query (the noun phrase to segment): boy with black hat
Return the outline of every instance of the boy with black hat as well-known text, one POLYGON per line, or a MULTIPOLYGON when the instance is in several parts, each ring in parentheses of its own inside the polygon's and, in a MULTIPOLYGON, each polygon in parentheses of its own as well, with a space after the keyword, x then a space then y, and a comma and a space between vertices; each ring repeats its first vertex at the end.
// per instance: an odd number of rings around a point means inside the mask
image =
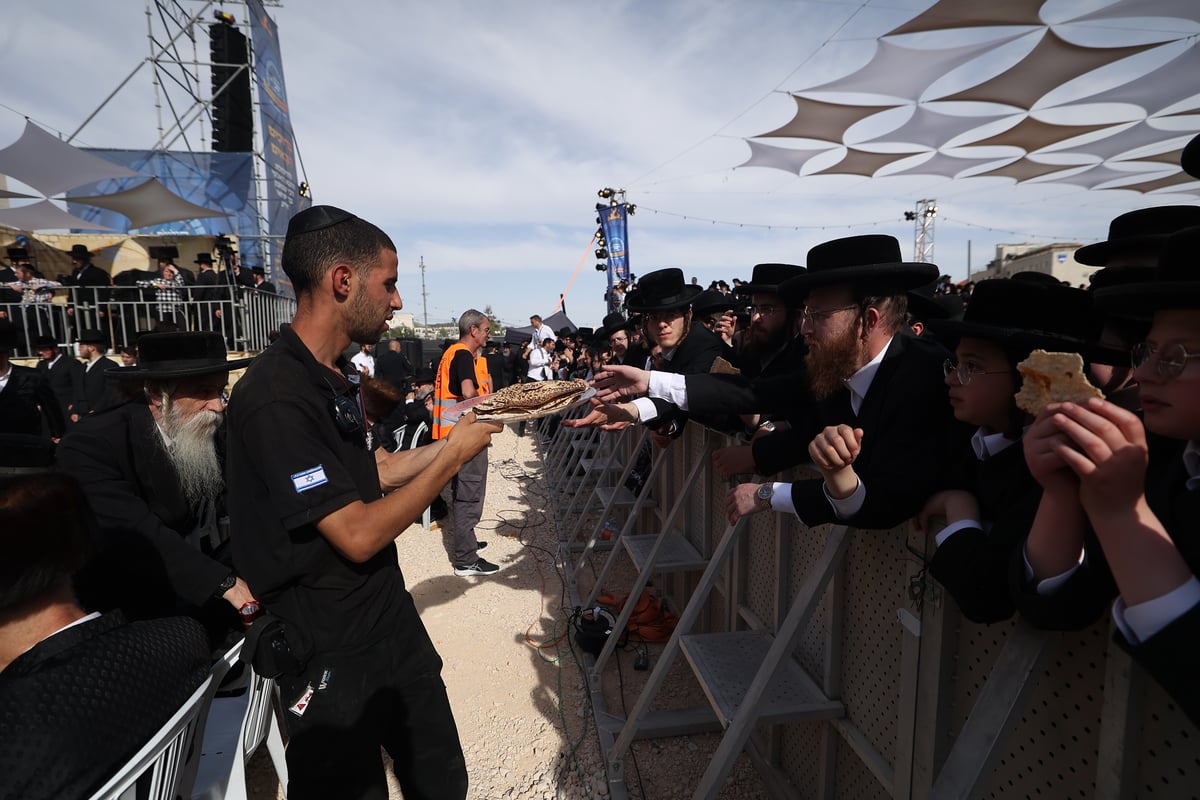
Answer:
POLYGON ((1200 282, 1196 267, 1200 244, 1200 226, 1175 233, 1164 242, 1157 268, 1146 280, 1096 290, 1095 302, 1105 310, 1151 317, 1147 338, 1133 348, 1132 359, 1144 419, 1109 402, 1093 398, 1085 404, 1051 403, 1041 412, 1025 438, 1025 456, 1031 471, 1045 491, 1025 547, 1027 565, 1018 597, 1019 608, 1027 619, 1042 627, 1076 629, 1089 625, 1116 594, 1112 610, 1117 640, 1153 676, 1192 720, 1200 724, 1200 651, 1194 645, 1200 635, 1200 339, 1200 282))
POLYGON ((116 363, 105 357, 108 343, 106 335, 101 330, 89 329, 81 333, 78 340, 80 356, 85 360, 81 396, 77 402, 72 415, 74 421, 87 414, 93 414, 114 404, 110 386, 106 376, 108 370, 117 368, 116 363))

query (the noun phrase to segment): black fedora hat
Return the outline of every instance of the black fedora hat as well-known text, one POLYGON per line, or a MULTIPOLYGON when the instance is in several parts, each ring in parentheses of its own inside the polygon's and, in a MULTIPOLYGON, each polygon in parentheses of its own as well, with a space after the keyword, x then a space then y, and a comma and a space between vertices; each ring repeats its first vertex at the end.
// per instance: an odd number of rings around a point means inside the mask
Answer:
POLYGON ((639 278, 638 288, 627 296, 626 305, 631 311, 644 312, 662 311, 683 308, 689 306, 702 290, 699 286, 686 283, 681 268, 666 268, 647 273, 639 278))
POLYGON ((840 238, 815 246, 807 252, 807 273, 786 281, 781 288, 781 293, 789 304, 800 305, 805 295, 813 288, 849 283, 857 290, 875 294, 903 293, 936 279, 939 273, 936 266, 928 263, 903 261, 898 240, 890 235, 870 234, 840 238))
POLYGON ((87 261, 93 255, 84 244, 74 244, 69 251, 64 251, 69 257, 87 261))
POLYGON ((81 344, 93 344, 107 346, 108 342, 107 336, 103 331, 96 329, 83 329, 78 336, 78 342, 81 344))
POLYGON ((803 275, 806 271, 805 267, 797 265, 778 263, 764 263, 753 266, 751 281, 737 286, 734 291, 739 294, 767 293, 778 294, 781 286, 787 280, 803 275))
POLYGON ((595 338, 595 332, 593 328, 589 327, 578 327, 575 333, 577 340, 582 344, 586 346, 590 346, 595 338))
POLYGON ((177 246, 171 245, 165 246, 154 246, 149 248, 149 252, 152 260, 172 262, 179 257, 179 252, 177 246))
POLYGON ((205 252, 197 253, 193 263, 198 264, 214 264, 212 254, 205 252))
POLYGON ((1108 240, 1080 248, 1074 252, 1075 261, 1092 266, 1105 266, 1112 257, 1124 251, 1139 249, 1156 250, 1169 235, 1177 231, 1200 224, 1200 206, 1176 205, 1140 209, 1120 215, 1110 222, 1108 240))
POLYGON ((29 254, 27 248, 21 247, 9 247, 7 250, 7 257, 11 262, 15 262, 29 259, 29 254))
POLYGON ((1083 290, 1066 286, 1007 279, 989 279, 977 284, 961 319, 930 320, 927 325, 934 336, 951 347, 962 337, 978 338, 1013 347, 1073 352, 1089 355, 1099 330, 1099 318, 1093 311, 1090 295, 1083 290))
POLYGON ((711 288, 700 293, 692 302, 693 313, 697 315, 705 315, 732 310, 739 305, 744 305, 745 299, 731 294, 727 295, 711 288))
POLYGON ((58 349, 59 345, 54 336, 43 334, 34 338, 32 343, 34 350, 50 348, 58 349))
POLYGON ((956 319, 961 319, 963 312, 963 305, 961 296, 948 294, 936 294, 938 279, 914 289, 907 291, 909 313, 917 320, 928 324, 931 320, 956 319))
POLYGON ((1181 167, 1187 174, 1200 179, 1200 135, 1196 135, 1185 147, 1181 156, 1181 167))
POLYGON ((250 362, 251 358, 228 360, 224 337, 217 332, 190 332, 151 333, 138 338, 138 365, 131 367, 109 370, 107 376, 117 378, 136 378, 146 380, 163 380, 199 376, 228 371, 243 367, 250 362))
POLYGON ((1161 309, 1200 309, 1200 225, 1177 232, 1166 238, 1161 247, 1158 265, 1144 281, 1110 286, 1095 290, 1094 295, 1097 306, 1102 310, 1113 313, 1147 315, 1161 309))
POLYGON ((425 367, 416 370, 413 380, 413 384, 431 384, 436 382, 436 372, 431 368, 425 367))
POLYGON ((602 326, 596 330, 594 335, 597 340, 601 341, 606 340, 614 333, 620 330, 627 330, 632 327, 633 322, 627 319, 619 312, 614 312, 607 315, 603 318, 602 326))

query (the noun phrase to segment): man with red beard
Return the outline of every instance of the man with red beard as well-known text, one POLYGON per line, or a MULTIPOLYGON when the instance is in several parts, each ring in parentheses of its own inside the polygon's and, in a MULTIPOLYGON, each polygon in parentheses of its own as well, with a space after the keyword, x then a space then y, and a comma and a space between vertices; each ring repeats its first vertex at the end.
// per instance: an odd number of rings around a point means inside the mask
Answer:
POLYGON ((56 470, 78 478, 97 517, 97 554, 78 576, 80 601, 91 610, 121 609, 130 620, 190 613, 205 623, 214 639, 239 623, 237 610, 254 599, 246 583, 233 572, 226 550, 223 524, 225 487, 219 435, 224 418, 229 371, 244 366, 250 359, 227 361, 225 344, 219 333, 178 332, 145 335, 139 339, 139 363, 134 367, 109 370, 110 378, 141 383, 144 397, 82 419, 63 440, 56 453, 56 470))
POLYGON ((741 376, 695 375, 681 379, 612 366, 596 379, 602 402, 647 392, 693 411, 750 413, 777 411, 787 415, 792 427, 754 440, 748 467, 766 476, 812 459, 825 478, 794 483, 741 484, 727 498, 728 519, 767 509, 794 512, 808 526, 838 521, 864 528, 889 528, 916 514, 937 484, 943 456, 957 430, 950 415, 941 365, 948 353, 940 344, 915 338, 905 328, 906 291, 937 277, 935 265, 902 262, 898 240, 891 236, 871 235, 832 240, 808 251, 808 272, 783 283, 779 291, 786 301, 803 306, 801 332, 809 351, 806 360, 811 398, 790 374, 751 383, 741 376))

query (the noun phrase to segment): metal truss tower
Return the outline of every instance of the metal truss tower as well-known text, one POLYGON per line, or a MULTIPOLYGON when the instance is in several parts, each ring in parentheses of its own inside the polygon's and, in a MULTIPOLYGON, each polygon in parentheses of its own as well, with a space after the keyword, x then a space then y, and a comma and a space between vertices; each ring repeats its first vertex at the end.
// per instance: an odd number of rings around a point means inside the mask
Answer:
POLYGON ((938 210, 934 199, 922 199, 917 201, 914 212, 905 212, 905 218, 914 222, 914 262, 933 263, 934 257, 935 233, 935 219, 938 210))

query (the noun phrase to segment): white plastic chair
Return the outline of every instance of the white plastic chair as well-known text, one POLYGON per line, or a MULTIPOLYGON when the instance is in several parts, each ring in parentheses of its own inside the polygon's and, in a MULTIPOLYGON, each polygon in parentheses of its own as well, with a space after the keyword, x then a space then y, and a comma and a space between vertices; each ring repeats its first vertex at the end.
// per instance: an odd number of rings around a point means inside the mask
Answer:
POLYGON ((175 714, 127 764, 92 796, 91 800, 131 800, 138 795, 138 786, 144 782, 148 787, 148 800, 176 800, 176 796, 187 796, 191 789, 186 765, 197 756, 199 748, 194 745, 197 735, 203 729, 204 713, 211 699, 217 678, 210 674, 175 714))
MULTIPOLYGON (((245 664, 247 680, 245 690, 236 696, 216 697, 210 707, 196 779, 190 796, 195 800, 222 800, 226 798, 247 800, 246 763, 261 744, 265 741, 286 798, 287 772, 281 722, 277 713, 275 682, 254 672, 250 664, 245 664)), ((242 646, 240 641, 222 659, 232 665, 240 657, 242 646)))

